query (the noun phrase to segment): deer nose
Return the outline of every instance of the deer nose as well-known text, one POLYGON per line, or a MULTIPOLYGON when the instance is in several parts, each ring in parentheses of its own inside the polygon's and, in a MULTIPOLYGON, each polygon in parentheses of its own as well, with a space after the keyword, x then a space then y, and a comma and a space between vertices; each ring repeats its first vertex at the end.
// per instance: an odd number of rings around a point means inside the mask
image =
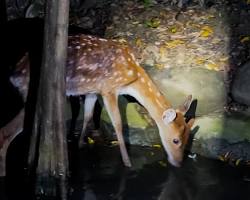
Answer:
POLYGON ((181 162, 173 159, 172 158, 168 158, 169 163, 175 167, 181 167, 181 162))

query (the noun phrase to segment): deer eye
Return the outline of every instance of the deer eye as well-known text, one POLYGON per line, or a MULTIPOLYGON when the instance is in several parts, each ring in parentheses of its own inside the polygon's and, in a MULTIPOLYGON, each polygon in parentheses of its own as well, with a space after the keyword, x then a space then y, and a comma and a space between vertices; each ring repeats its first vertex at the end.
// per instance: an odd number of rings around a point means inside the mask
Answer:
POLYGON ((174 140, 173 138, 173 143, 177 145, 180 143, 180 140, 175 138, 174 140))

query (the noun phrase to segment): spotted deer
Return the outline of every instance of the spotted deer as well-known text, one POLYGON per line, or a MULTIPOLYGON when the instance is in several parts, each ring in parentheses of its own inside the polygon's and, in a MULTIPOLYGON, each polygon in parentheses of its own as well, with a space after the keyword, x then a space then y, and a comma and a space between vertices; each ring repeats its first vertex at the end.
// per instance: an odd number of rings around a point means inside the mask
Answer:
MULTIPOLYGON (((94 106, 97 99, 97 94, 101 95, 103 99, 104 105, 109 115, 115 130, 119 145, 122 159, 125 165, 130 167, 131 163, 126 148, 122 131, 122 123, 118 105, 118 95, 128 95, 132 96, 145 107, 158 126, 160 138, 165 150, 168 155, 168 159, 171 164, 179 167, 183 159, 184 149, 188 139, 190 130, 194 120, 192 119, 186 124, 184 114, 190 106, 191 100, 191 96, 189 96, 182 106, 175 110, 166 99, 145 71, 137 62, 130 48, 112 40, 108 40, 88 35, 76 35, 69 36, 68 45, 68 57, 66 65, 66 96, 72 95, 76 96, 85 95, 84 114, 84 118, 82 130, 79 141, 80 147, 83 142, 84 134, 88 123, 93 116, 94 106)), ((11 78, 12 83, 18 88, 25 97, 27 93, 29 78, 28 64, 25 64, 27 58, 24 58, 11 78)))

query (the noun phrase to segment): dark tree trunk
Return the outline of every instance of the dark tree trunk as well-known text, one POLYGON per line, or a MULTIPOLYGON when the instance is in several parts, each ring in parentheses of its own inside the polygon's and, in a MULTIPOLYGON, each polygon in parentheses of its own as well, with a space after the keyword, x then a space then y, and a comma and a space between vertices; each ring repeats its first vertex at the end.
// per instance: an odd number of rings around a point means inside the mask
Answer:
POLYGON ((29 155, 29 164, 31 171, 35 171, 36 175, 35 182, 35 187, 36 195, 56 196, 60 199, 67 199, 67 194, 66 183, 68 168, 67 146, 66 141, 65 112, 65 66, 67 51, 67 34, 68 18, 69 0, 49 0, 46 4, 45 29, 44 34, 44 48, 42 65, 41 69, 41 73, 36 110, 29 155))
POLYGON ((3 24, 7 22, 7 11, 6 4, 6 0, 1 0, 0 3, 0 24, 3 24))

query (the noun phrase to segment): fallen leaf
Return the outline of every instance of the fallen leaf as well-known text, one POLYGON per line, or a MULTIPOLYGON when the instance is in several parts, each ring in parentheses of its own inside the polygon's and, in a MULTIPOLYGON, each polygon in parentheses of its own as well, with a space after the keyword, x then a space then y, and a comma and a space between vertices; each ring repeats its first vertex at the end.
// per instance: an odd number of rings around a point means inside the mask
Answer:
POLYGON ((138 21, 133 21, 132 24, 135 25, 140 24, 140 22, 138 21))
POLYGON ((169 48, 174 48, 178 46, 179 45, 181 45, 185 43, 183 40, 177 39, 176 40, 172 40, 165 42, 166 47, 169 48))
POLYGON ((193 28, 200 29, 201 25, 200 24, 196 24, 191 21, 189 21, 188 23, 187 21, 187 26, 191 26, 193 28))
POLYGON ((219 71, 219 66, 217 64, 213 63, 208 63, 204 66, 208 69, 211 70, 219 71))
POLYGON ((169 30, 171 33, 176 33, 177 31, 177 27, 173 26, 174 27, 170 27, 169 30))
POLYGON ((208 16, 207 14, 207 19, 211 19, 215 18, 215 16, 211 14, 209 14, 208 16))
POLYGON ((164 167, 167 167, 167 163, 163 161, 158 161, 159 164, 164 167))
POLYGON ((123 38, 119 38, 121 39, 118 39, 118 42, 122 44, 127 44, 127 40, 123 38))
POLYGON ((220 160, 224 162, 225 162, 224 156, 223 155, 219 155, 218 158, 220 160))
POLYGON ((249 36, 245 36, 241 38, 240 42, 243 43, 250 41, 250 37, 249 36))
POLYGON ((198 155, 194 153, 192 154, 188 154, 188 157, 195 160, 197 156, 198 155))
POLYGON ((227 62, 229 60, 229 56, 224 56, 226 57, 222 57, 218 60, 221 62, 227 62))
POLYGON ((163 58, 166 54, 166 47, 165 46, 161 46, 159 49, 159 53, 161 58, 163 58))
POLYGON ((221 41, 221 39, 217 38, 213 38, 211 42, 213 44, 219 44, 221 41))
POLYGON ((212 35, 214 31, 213 31, 212 27, 208 26, 203 26, 201 30, 200 35, 201 37, 205 37, 206 38, 212 35))
POLYGON ((206 60, 203 58, 197 58, 196 60, 195 58, 195 63, 199 65, 204 64, 206 60))
POLYGON ((239 159, 237 159, 235 163, 236 166, 238 166, 242 160, 241 158, 239 159))
POLYGON ((111 141, 111 145, 114 146, 118 145, 118 141, 114 140, 115 141, 111 141))
POLYGON ((160 23, 161 23, 159 18, 158 17, 154 17, 149 20, 146 20, 145 23, 148 27, 152 28, 156 28, 159 27, 160 23))
POLYGON ((158 69, 163 69, 164 67, 164 65, 160 63, 156 63, 154 66, 158 69))
POLYGON ((154 144, 153 147, 156 148, 161 148, 161 145, 159 144, 154 144))
POLYGON ((88 144, 94 144, 95 142, 92 138, 88 137, 87 140, 88 138, 88 144))
POLYGON ((231 153, 231 151, 227 152, 226 153, 224 156, 225 159, 228 159, 231 153))
POLYGON ((143 0, 144 7, 146 8, 151 6, 152 2, 152 0, 143 0))
POLYGON ((137 38, 135 41, 136 46, 139 48, 143 46, 143 43, 141 38, 137 38))

